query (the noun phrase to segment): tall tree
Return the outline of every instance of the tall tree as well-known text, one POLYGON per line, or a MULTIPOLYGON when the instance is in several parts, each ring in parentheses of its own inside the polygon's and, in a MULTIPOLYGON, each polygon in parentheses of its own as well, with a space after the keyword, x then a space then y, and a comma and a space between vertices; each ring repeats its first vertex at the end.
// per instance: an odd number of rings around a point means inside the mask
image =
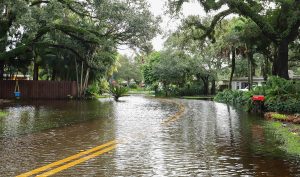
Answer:
MULTIPOLYGON (((295 40, 299 34, 300 18, 300 0, 290 0, 286 1, 278 0, 267 0, 263 1, 243 0, 197 0, 204 8, 207 12, 214 11, 221 11, 215 15, 210 25, 208 26, 203 25, 201 21, 193 24, 196 27, 201 29, 205 31, 204 37, 207 36, 213 36, 214 30, 217 24, 224 19, 225 16, 232 14, 237 14, 243 16, 252 20, 261 30, 263 34, 273 42, 276 47, 277 54, 274 58, 273 65, 273 74, 287 79, 289 78, 288 71, 288 60, 289 44, 295 40), (225 6, 229 7, 222 11, 225 6)), ((179 10, 183 3, 190 0, 169 0, 170 8, 174 13, 174 10, 179 10)))
POLYGON ((101 1, 87 1, 73 0, 67 1, 63 0, 43 1, 36 0, 18 1, 22 5, 9 0, 1 4, 9 10, 2 10, 0 21, 4 23, 11 19, 7 28, 1 28, 1 41, 4 41, 0 53, 0 62, 14 59, 26 53, 33 53, 35 48, 55 48, 59 50, 67 50, 75 55, 78 60, 84 61, 87 66, 92 58, 86 56, 99 56, 93 52, 102 52, 102 54, 108 56, 109 51, 115 51, 118 46, 122 44, 126 44, 132 47, 142 48, 148 45, 148 41, 153 38, 159 29, 156 24, 159 19, 154 18, 148 9, 149 5, 144 1, 124 1, 120 0, 116 1, 107 0, 101 1), (9 42, 5 42, 6 40, 13 41, 10 50, 6 50, 9 42), (18 36, 16 36, 16 31, 20 30, 24 31, 18 36), (11 16, 15 18, 7 18, 11 16), (8 16, 7 14, 14 14, 8 16))

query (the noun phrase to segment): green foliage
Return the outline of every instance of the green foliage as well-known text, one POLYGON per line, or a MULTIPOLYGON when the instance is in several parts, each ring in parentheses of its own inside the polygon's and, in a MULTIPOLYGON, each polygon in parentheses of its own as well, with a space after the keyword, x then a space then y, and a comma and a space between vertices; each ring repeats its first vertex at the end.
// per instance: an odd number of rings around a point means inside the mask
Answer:
POLYGON ((285 119, 288 117, 286 115, 277 113, 273 113, 275 114, 272 114, 272 118, 275 119, 285 119))
POLYGON ((128 88, 120 85, 111 85, 110 88, 110 92, 114 98, 115 101, 118 101, 120 97, 124 96, 128 91, 128 88))
POLYGON ((254 95, 264 95, 266 99, 265 104, 267 111, 273 111, 289 113, 300 113, 300 83, 295 81, 287 80, 277 77, 270 77, 264 86, 254 88, 252 91, 246 92, 226 90, 217 94, 215 98, 215 101, 233 104, 247 105, 250 110, 252 104, 251 97, 254 95))
POLYGON ((266 95, 266 99, 265 104, 268 110, 271 111, 283 112, 292 113, 300 112, 300 83, 295 81, 287 80, 277 77, 271 77, 269 79, 261 92, 266 95))
MULTIPOLYGON (((39 67, 41 72, 35 72, 41 74, 39 78, 47 80, 78 80, 77 76, 81 74, 81 67, 84 74, 89 72, 87 79, 89 83, 98 82, 99 79, 110 75, 116 62, 117 50, 119 45, 125 44, 140 51, 146 51, 152 49, 148 41, 154 38, 159 29, 157 25, 160 19, 153 16, 149 10, 148 4, 145 0, 130 2, 119 0, 113 1, 109 0, 95 1, 60 0, 46 1, 41 1, 7 0, 0 3, 0 70, 3 66, 2 61, 5 60, 5 72, 10 72, 14 74, 21 71, 22 73, 31 74, 33 60, 39 67), (9 48, 12 50, 5 50, 9 48)), ((135 79, 141 81, 141 73, 135 79)), ((92 90, 89 87, 88 93, 92 90)), ((134 69, 138 70, 138 66, 134 69)))
POLYGON ((87 87, 85 95, 88 97, 97 97, 95 96, 99 95, 99 87, 98 82, 97 84, 96 82, 88 86, 88 89, 87 87))
POLYGON ((201 84, 196 83, 192 83, 192 84, 185 85, 184 87, 180 88, 178 88, 177 92, 174 93, 175 96, 187 96, 202 95, 203 93, 203 85, 201 84))
POLYGON ((279 147, 285 151, 290 154, 296 155, 300 155, 300 126, 298 125, 288 124, 290 125, 284 126, 283 127, 283 123, 276 121, 268 121, 266 126, 272 133, 274 135, 281 141, 281 146, 279 147))
POLYGON ((248 93, 242 91, 236 90, 227 90, 227 89, 222 92, 219 92, 214 98, 215 101, 220 102, 236 105, 244 105, 248 104, 250 97, 248 93))
POLYGON ((109 87, 110 89, 109 84, 109 82, 105 79, 101 79, 99 82, 99 92, 102 96, 102 94, 110 92, 109 91, 109 87))
POLYGON ((128 82, 132 79, 136 82, 138 83, 142 81, 142 77, 141 66, 139 62, 135 60, 130 61, 132 60, 129 57, 125 56, 119 56, 119 63, 120 65, 114 75, 115 80, 123 80, 128 82))
POLYGON ((142 68, 143 76, 145 84, 150 85, 155 85, 155 84, 158 80, 158 78, 154 75, 153 68, 159 61, 161 57, 161 52, 152 52, 147 56, 146 61, 143 65, 142 68))
POLYGON ((3 117, 7 116, 8 114, 8 113, 0 110, 0 118, 3 117))
MULTIPOLYGON (((250 53, 258 51, 264 55, 274 63, 273 72, 274 74, 284 78, 289 78, 288 73, 289 51, 290 45, 293 41, 297 41, 298 32, 300 25, 300 14, 299 1, 297 0, 260 1, 255 1, 251 0, 247 1, 239 0, 228 0, 224 1, 210 0, 198 0, 199 4, 208 12, 214 12, 214 15, 208 24, 204 19, 194 18, 188 18, 186 27, 192 31, 188 35, 189 37, 204 41, 207 37, 213 41, 214 41, 217 36, 216 29, 220 26, 222 26, 227 23, 225 17, 231 14, 239 14, 241 20, 235 22, 235 25, 228 29, 226 33, 220 33, 226 44, 223 48, 235 46, 234 47, 238 46, 238 50, 246 47, 245 51, 250 53), (276 55, 272 54, 270 55, 270 48, 275 47, 275 49, 271 49, 276 55), (199 36, 199 32, 197 31, 198 35, 194 35, 196 30, 202 31, 199 36), (228 7, 227 9, 223 9, 224 6, 228 7), (274 9, 269 7, 274 5, 274 9)), ((171 13, 177 12, 185 2, 190 2, 193 0, 168 0, 171 13)), ((265 76, 269 69, 268 64, 265 64, 263 71, 265 76)))
POLYGON ((136 84, 129 84, 129 88, 132 89, 137 89, 138 87, 138 85, 136 84))
POLYGON ((152 68, 153 75, 161 82, 163 83, 165 87, 169 85, 170 84, 184 84, 188 76, 189 72, 189 66, 191 59, 189 56, 180 51, 166 51, 164 52, 163 52, 159 61, 152 68))

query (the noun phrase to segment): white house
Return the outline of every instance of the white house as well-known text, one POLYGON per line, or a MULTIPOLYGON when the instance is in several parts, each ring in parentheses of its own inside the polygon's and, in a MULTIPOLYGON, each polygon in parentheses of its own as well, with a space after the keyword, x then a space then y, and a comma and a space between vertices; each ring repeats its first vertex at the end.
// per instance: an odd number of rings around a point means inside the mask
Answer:
MULTIPOLYGON (((242 77, 238 78, 233 78, 232 83, 232 89, 234 90, 245 89, 248 85, 248 77, 242 77)), ((264 78, 262 77, 253 77, 253 85, 262 86, 265 82, 264 78)), ((229 82, 229 80, 223 80, 221 85, 224 85, 228 86, 229 82)))
MULTIPOLYGON (((242 77, 238 78, 233 78, 232 83, 232 89, 234 90, 245 89, 248 85, 248 77, 242 77)), ((263 77, 259 76, 261 77, 253 77, 253 86, 261 86, 266 82, 263 77)), ((295 80, 300 80, 300 75, 295 75, 293 71, 291 70, 289 70, 289 75, 290 79, 295 80)), ((229 85, 229 80, 222 80, 219 86, 224 88, 229 85)))

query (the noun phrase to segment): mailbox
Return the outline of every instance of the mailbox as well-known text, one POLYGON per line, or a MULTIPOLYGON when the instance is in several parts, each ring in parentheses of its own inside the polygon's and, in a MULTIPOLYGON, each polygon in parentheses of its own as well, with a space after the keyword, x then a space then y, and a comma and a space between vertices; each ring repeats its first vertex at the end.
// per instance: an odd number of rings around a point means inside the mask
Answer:
POLYGON ((253 95, 252 98, 253 101, 259 101, 263 102, 265 100, 265 96, 263 95, 253 95))

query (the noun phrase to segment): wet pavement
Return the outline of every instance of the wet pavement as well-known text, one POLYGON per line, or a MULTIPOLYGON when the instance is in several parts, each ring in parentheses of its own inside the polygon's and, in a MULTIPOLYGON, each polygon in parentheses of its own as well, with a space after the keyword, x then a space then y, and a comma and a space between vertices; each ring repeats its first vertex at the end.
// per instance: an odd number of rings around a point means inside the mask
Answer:
POLYGON ((172 101, 185 105, 184 115, 175 121, 165 124, 163 122, 178 111, 177 104, 165 101, 139 96, 121 97, 121 102, 117 103, 109 99, 79 102, 75 101, 47 101, 25 102, 15 103, 1 108, 9 111, 9 116, 0 119, 0 176, 15 176, 73 155, 108 142, 112 140, 118 140, 116 148, 108 152, 57 173, 52 176, 300 176, 300 157, 289 155, 280 149, 280 141, 263 127, 265 122, 258 117, 246 114, 226 105, 209 101, 176 99, 172 101))

